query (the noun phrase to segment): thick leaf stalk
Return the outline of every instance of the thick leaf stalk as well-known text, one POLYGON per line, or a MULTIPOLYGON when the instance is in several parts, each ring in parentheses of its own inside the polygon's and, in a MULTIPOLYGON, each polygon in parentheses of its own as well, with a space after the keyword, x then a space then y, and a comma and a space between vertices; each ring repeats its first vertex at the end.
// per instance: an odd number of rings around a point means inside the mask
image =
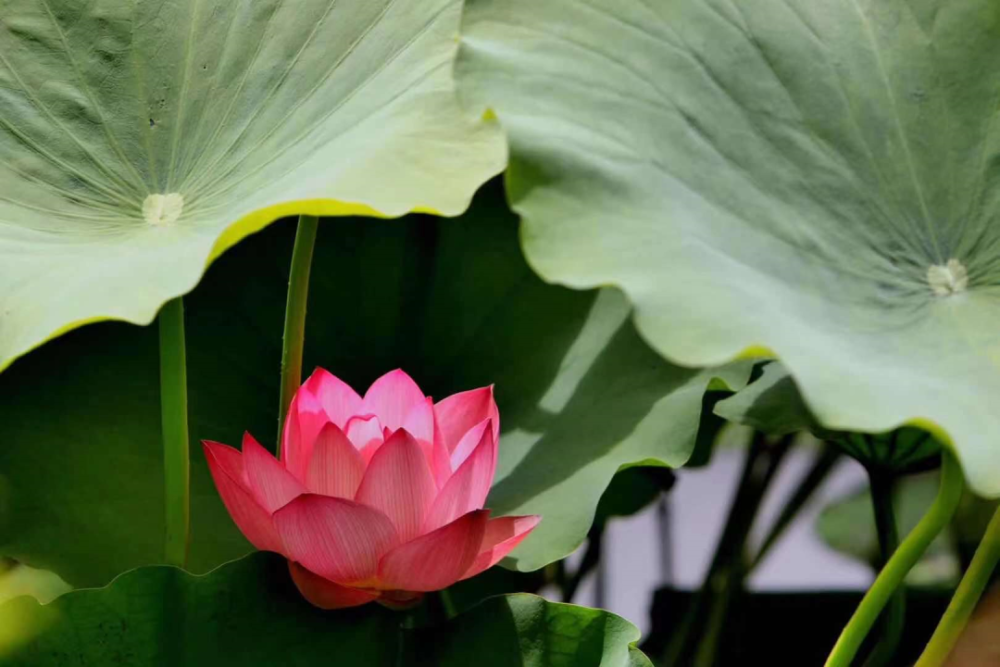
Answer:
MULTIPOLYGON (((301 383, 306 316, 312 260, 318 231, 318 218, 314 216, 302 215, 299 219, 293 251, 286 305, 283 340, 278 432, 276 443, 280 443, 285 420, 291 402, 301 383)), ((281 446, 276 446, 276 457, 281 458, 281 446)))
MULTIPOLYGON (((899 538, 893 503, 893 497, 895 489, 895 472, 870 467, 868 471, 870 482, 873 509, 881 556, 879 566, 884 567, 899 546, 899 538)), ((866 663, 866 667, 883 667, 891 663, 901 641, 905 622, 906 608, 906 599, 905 586, 901 586, 890 600, 882 622, 882 635, 878 644, 866 663)))
POLYGON ((1000 558, 1000 509, 998 509, 989 524, 983 538, 944 615, 915 667, 938 667, 944 664, 969 620, 1000 558))
POLYGON ((945 449, 942 453, 941 484, 937 497, 929 510, 888 561, 865 596, 839 638, 826 662, 826 667, 849 667, 866 637, 888 602, 934 539, 945 527, 955 512, 964 487, 964 481, 960 467, 953 454, 945 449))
POLYGON ((183 303, 180 297, 168 302, 161 311, 159 317, 160 349, 160 388, 166 513, 165 562, 180 567, 186 564, 190 535, 190 466, 187 397, 186 352, 183 303))

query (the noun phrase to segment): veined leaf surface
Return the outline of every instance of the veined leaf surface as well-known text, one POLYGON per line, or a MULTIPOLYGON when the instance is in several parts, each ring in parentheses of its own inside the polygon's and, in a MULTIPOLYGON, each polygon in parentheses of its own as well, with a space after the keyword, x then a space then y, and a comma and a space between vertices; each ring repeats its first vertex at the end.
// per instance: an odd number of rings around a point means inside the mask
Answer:
POLYGON ((240 239, 280 217, 295 214, 397 216, 416 208, 453 216, 464 209, 476 187, 503 168, 504 150, 494 124, 463 115, 455 100, 451 73, 460 6, 455 0, 121 0, 0 0, 0 369, 31 348, 78 325, 106 318, 148 324, 164 301, 193 289, 209 262, 240 239))
POLYGON ((512 154, 508 180, 513 206, 523 217, 523 245, 530 262, 546 279, 579 288, 616 284, 633 300, 639 330, 665 357, 687 365, 714 365, 741 355, 777 354, 791 373, 816 417, 829 429, 881 432, 909 422, 926 427, 955 446, 971 485, 982 494, 1000 496, 1000 223, 1000 5, 992 0, 761 0, 749 3, 730 0, 550 0, 469 0, 457 68, 460 92, 474 109, 492 108, 509 135, 512 154))

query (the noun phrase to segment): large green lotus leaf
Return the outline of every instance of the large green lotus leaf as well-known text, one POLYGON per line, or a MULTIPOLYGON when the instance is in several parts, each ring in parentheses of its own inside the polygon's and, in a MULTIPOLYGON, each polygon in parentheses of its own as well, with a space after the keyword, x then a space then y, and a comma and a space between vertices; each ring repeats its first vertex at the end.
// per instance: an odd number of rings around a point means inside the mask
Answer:
MULTIPOLYGON (((602 493, 619 467, 640 462, 676 466, 687 461, 698 433, 703 392, 715 376, 736 390, 747 381, 749 362, 712 370, 690 370, 667 364, 640 339, 629 319, 629 307, 618 291, 582 292, 546 285, 531 272, 519 251, 516 218, 506 209, 500 187, 489 187, 463 218, 448 220, 413 216, 387 223, 347 218, 322 225, 316 250, 306 340, 307 368, 320 364, 362 389, 384 372, 402 366, 434 397, 495 382, 503 429, 498 474, 487 505, 497 514, 541 513, 544 521, 514 554, 519 570, 536 569, 573 551, 586 536, 602 493)), ((75 586, 104 585, 119 572, 162 560, 163 512, 156 330, 117 323, 102 323, 80 329, 24 357, 0 377, 0 542, 0 552, 33 566, 53 570, 75 586)), ((245 429, 273 447, 276 428, 283 305, 294 226, 289 220, 243 242, 214 264, 203 283, 187 298, 191 442, 206 438, 236 444, 245 429)), ((192 453, 192 541, 189 568, 201 573, 250 549, 229 518, 212 484, 199 446, 192 453)))
POLYGON ((523 245, 530 262, 546 279, 579 288, 618 284, 635 305, 638 329, 664 356, 683 364, 714 365, 739 356, 773 352, 785 362, 818 419, 829 428, 877 432, 915 421, 951 438, 973 487, 985 495, 1000 495, 1000 410, 1000 224, 1000 47, 1000 5, 994 0, 759 0, 749 3, 730 0, 550 0, 469 0, 457 70, 460 92, 474 109, 492 108, 509 134, 512 155, 508 181, 513 206, 524 217, 523 245))
POLYGON ((493 597, 443 625, 403 632, 399 627, 405 616, 373 605, 337 612, 322 612, 304 601, 291 582, 284 559, 272 554, 258 554, 227 564, 200 578, 165 565, 128 571, 105 588, 74 591, 45 606, 25 596, 0 606, 0 618, 16 619, 23 633, 35 633, 22 642, 11 642, 4 664, 12 667, 88 665, 183 665, 187 667, 235 665, 279 665, 291 667, 324 664, 366 667, 419 665, 464 666, 474 663, 492 667, 555 667, 559 666, 628 667, 651 664, 633 645, 639 637, 638 630, 624 619, 602 611, 547 601, 529 594, 493 597))
POLYGON ((504 167, 504 148, 495 124, 467 117, 457 106, 451 74, 461 3, 455 0, 93 0, 0 0, 0 287, 0 369, 31 348, 74 327, 103 318, 148 324, 164 301, 193 289, 209 262, 238 240, 280 217, 293 214, 398 216, 415 208, 453 215, 463 211, 477 186, 504 167))

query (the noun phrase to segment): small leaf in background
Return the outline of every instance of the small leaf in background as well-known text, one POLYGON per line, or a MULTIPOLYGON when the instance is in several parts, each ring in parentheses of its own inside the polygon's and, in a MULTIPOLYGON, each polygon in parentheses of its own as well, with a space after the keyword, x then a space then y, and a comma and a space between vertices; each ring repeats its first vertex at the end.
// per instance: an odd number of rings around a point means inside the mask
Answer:
MULTIPOLYGON (((821 539, 834 550, 876 568, 881 558, 870 494, 866 487, 857 490, 824 508, 817 519, 816 528, 821 539)), ((938 492, 939 482, 936 472, 904 477, 897 481, 893 496, 895 513, 900 535, 909 534, 931 506, 938 492)), ((949 536, 945 531, 934 540, 920 561, 909 574, 907 580, 910 585, 935 586, 949 586, 955 584, 960 573, 960 566, 949 536)))
POLYGON ((30 598, 19 598, 0 606, 0 615, 23 619, 23 624, 48 627, 9 653, 4 664, 13 667, 67 667, 71 665, 183 665, 187 667, 218 667, 228 665, 276 665, 300 667, 331 663, 348 667, 395 667, 411 665, 465 666, 473 663, 491 667, 637 667, 651 664, 633 645, 640 637, 635 626, 607 612, 551 602, 527 594, 491 598, 442 626, 399 632, 404 615, 372 605, 334 612, 318 610, 303 600, 290 580, 284 559, 274 554, 259 553, 225 565, 204 576, 194 576, 172 567, 149 567, 128 572, 105 588, 74 591, 43 607, 30 598))
POLYGON ((593 1, 469 0, 463 14, 462 45, 456 67, 459 93, 472 111, 492 110, 508 134, 511 156, 507 179, 512 206, 523 218, 523 247, 531 265, 547 280, 577 288, 618 285, 634 305, 637 327, 654 348, 673 362, 706 367, 746 355, 780 357, 822 425, 843 431, 884 432, 910 422, 953 444, 972 488, 984 496, 1000 496, 1000 409, 1000 226, 998 108, 1000 6, 993 0, 942 3, 905 0, 757 0, 593 1))
POLYGON ((211 261, 238 241, 279 218, 293 214, 398 216, 415 209, 458 215, 478 186, 504 168, 504 153, 497 125, 461 113, 450 78, 461 2, 454 0, 325 0, 290 3, 274 0, 109 0, 97 3, 74 0, 9 0, 4 3, 0 65, 0 309, 0 371, 25 352, 74 327, 106 318, 149 324, 164 301, 192 290, 211 261))

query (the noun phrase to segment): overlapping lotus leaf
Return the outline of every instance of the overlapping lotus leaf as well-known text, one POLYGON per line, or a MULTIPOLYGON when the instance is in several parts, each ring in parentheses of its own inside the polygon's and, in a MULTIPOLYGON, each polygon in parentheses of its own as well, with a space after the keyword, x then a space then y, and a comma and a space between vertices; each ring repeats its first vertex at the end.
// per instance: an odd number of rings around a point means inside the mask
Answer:
POLYGON ((760 377, 746 387, 717 403, 714 409, 716 414, 726 419, 772 435, 783 435, 800 431, 809 431, 819 438, 837 444, 841 449, 871 470, 911 472, 936 465, 942 447, 932 434, 922 429, 906 426, 885 433, 870 434, 832 430, 821 426, 804 401, 794 380, 781 362, 769 362, 764 366, 760 377))
POLYGON ((442 667, 478 664, 484 667, 519 665, 526 667, 648 667, 652 664, 635 646, 640 634, 633 624, 609 612, 547 601, 531 594, 494 596, 452 619, 414 629, 401 630, 402 615, 373 605, 330 613, 310 606, 293 587, 283 558, 261 552, 222 566, 205 576, 195 576, 172 567, 145 567, 126 573, 106 587, 72 592, 45 606, 26 596, 0 605, 0 617, 8 628, 15 625, 22 634, 0 633, 0 657, 8 664, 24 667, 68 667, 72 665, 183 665, 191 667, 250 664, 299 666, 331 663, 351 667, 442 667), (138 613, 137 604, 155 600, 138 613))
POLYGON ((457 106, 451 72, 461 3, 453 0, 104 0, 2 0, 0 12, 0 369, 28 350, 69 329, 102 318, 148 323, 163 302, 194 287, 208 263, 235 242, 279 217, 292 214, 397 216, 415 208, 455 215, 465 208, 475 188, 503 167, 504 150, 494 123, 466 117, 457 106))
POLYGON ((523 247, 534 268, 547 279, 579 288, 608 284, 620 285, 635 305, 638 328, 664 356, 682 364, 711 365, 736 357, 772 352, 784 361, 817 418, 828 428, 876 432, 914 421, 951 440, 976 491, 1000 496, 1000 187, 1000 6, 992 0, 925 1, 921 0, 756 0, 675 0, 655 3, 642 0, 469 0, 457 68, 460 93, 473 109, 493 108, 509 135, 512 154, 508 182, 513 205, 523 217, 523 247))
MULTIPOLYGON (((803 400, 794 380, 780 362, 764 362, 759 377, 738 392, 718 402, 714 407, 715 414, 731 422, 745 425, 771 435, 780 436, 806 430, 815 433, 823 430, 803 400)), ((820 438, 828 434, 819 432, 820 438)))

